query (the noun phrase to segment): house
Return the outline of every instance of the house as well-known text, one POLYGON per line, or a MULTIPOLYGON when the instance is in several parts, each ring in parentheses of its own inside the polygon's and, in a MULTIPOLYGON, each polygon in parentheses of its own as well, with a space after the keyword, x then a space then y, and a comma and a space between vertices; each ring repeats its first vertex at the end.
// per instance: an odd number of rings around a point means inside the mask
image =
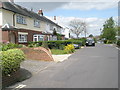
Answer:
MULTIPOLYGON (((33 41, 42 41, 57 40, 57 37, 52 34, 54 29, 55 30, 58 32, 60 32, 63 28, 59 25, 47 18, 43 15, 43 11, 41 10, 38 11, 38 13, 36 13, 31 10, 29 10, 14 3, 13 0, 12 1, 11 3, 10 0, 8 1, 10 2, 0 2, 0 26, 2 29, 2 38, 3 42, 8 42, 20 44, 28 44, 28 42, 33 41)), ((63 34, 63 38, 64 40, 64 36, 63 34)))
POLYGON ((70 35, 70 28, 61 22, 62 18, 61 20, 61 17, 53 16, 55 17, 49 18, 49 19, 61 26, 62 26, 63 29, 60 31, 58 33, 60 32, 63 36, 64 35, 65 40, 66 39, 70 39, 71 38, 70 35))

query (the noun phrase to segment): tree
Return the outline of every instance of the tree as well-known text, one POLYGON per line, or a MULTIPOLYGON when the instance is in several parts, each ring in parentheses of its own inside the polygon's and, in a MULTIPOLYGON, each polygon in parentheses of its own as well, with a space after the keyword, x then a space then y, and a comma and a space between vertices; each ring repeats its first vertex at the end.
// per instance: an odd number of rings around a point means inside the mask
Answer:
POLYGON ((93 37, 92 33, 91 35, 90 33, 89 37, 93 37))
POLYGON ((53 31, 53 35, 57 35, 57 33, 55 29, 53 31))
POLYGON ((105 38, 107 40, 111 40, 112 41, 116 39, 115 37, 116 35, 115 23, 112 17, 111 17, 107 20, 106 20, 104 25, 103 25, 102 38, 105 38))
POLYGON ((79 35, 84 31, 86 34, 86 23, 78 19, 75 19, 69 22, 71 23, 69 24, 71 28, 70 32, 71 31, 74 35, 75 34, 78 39, 79 37, 79 35))

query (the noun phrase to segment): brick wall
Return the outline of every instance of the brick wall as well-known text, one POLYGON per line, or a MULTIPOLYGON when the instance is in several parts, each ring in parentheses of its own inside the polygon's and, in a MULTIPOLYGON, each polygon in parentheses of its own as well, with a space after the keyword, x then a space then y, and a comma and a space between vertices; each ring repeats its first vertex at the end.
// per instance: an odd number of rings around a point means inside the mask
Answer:
POLYGON ((39 47, 35 48, 21 48, 21 50, 25 53, 26 57, 26 59, 35 60, 48 61, 53 61, 52 55, 50 51, 42 47, 39 47))

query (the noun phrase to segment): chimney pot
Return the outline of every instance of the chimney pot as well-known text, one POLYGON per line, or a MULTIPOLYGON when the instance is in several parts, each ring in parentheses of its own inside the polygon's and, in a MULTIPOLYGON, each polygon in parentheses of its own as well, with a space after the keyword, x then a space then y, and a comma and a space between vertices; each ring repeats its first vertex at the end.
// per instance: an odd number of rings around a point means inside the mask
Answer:
POLYGON ((38 15, 43 16, 43 12, 41 8, 38 12, 38 15))
POLYGON ((54 20, 56 20, 56 16, 54 16, 54 20))

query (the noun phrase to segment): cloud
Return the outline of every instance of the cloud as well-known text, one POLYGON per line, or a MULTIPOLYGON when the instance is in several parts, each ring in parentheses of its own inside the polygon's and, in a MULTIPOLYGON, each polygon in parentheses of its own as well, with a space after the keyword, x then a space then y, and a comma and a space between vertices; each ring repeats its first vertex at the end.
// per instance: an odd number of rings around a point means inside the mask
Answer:
POLYGON ((44 9, 42 10, 46 12, 54 10, 60 7, 63 7, 61 6, 65 4, 68 2, 14 2, 17 4, 29 9, 34 8, 32 9, 36 12, 40 9, 44 9))
MULTIPOLYGON (((34 0, 34 2, 118 2, 120 0, 34 0)), ((17 2, 33 2, 33 0, 14 0, 17 2)))
MULTIPOLYGON (((87 27, 88 35, 91 34, 96 35, 100 35, 101 31, 100 33, 100 29, 104 28, 103 27, 104 22, 109 18, 100 18, 94 17, 92 18, 76 18, 78 19, 86 22, 88 26, 87 27)), ((75 19, 75 17, 68 17, 58 16, 56 20, 56 22, 60 25, 64 26, 65 28, 65 26, 69 27, 69 23, 70 21, 75 19)), ((117 15, 116 17, 113 17, 113 18, 116 22, 118 19, 117 15)), ((53 17, 46 17, 48 18, 52 20, 53 20, 53 17)))
POLYGON ((65 9, 70 9, 83 10, 89 10, 94 9, 101 10, 110 8, 114 8, 118 6, 117 4, 119 3, 115 2, 70 2, 70 3, 63 6, 62 8, 65 9))
POLYGON ((110 1, 106 0, 58 0, 60 1, 56 0, 58 1, 54 0, 34 0, 34 2, 31 0, 14 0, 15 2, 16 3, 20 5, 30 9, 30 8, 34 8, 35 12, 36 11, 41 8, 45 11, 49 11, 54 10, 58 8, 66 9, 77 10, 89 10, 94 9, 101 10, 111 8, 117 7, 118 5, 118 0, 108 0, 110 1))

